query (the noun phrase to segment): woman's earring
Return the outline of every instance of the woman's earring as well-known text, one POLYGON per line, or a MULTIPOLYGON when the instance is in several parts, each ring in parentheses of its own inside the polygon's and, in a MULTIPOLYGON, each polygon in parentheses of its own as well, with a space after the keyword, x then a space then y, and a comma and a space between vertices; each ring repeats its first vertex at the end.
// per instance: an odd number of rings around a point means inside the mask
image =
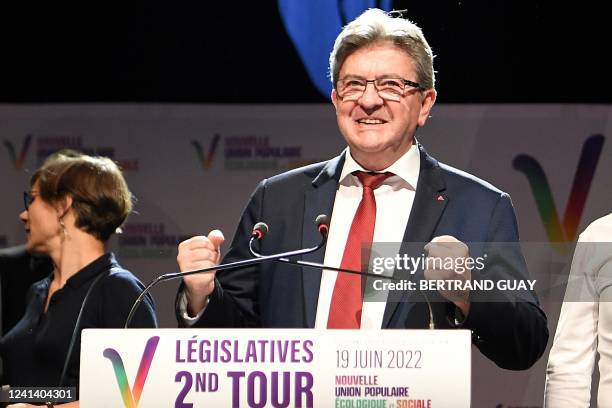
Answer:
POLYGON ((62 218, 59 218, 58 220, 63 233, 64 237, 67 237, 68 235, 68 233, 64 223, 63 222, 62 218))

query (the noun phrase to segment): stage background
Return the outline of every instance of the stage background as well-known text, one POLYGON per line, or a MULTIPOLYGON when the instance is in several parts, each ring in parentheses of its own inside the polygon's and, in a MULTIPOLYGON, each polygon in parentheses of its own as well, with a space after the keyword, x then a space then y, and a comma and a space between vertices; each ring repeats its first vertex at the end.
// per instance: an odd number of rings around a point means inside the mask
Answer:
MULTIPOLYGON (((611 167, 609 142, 612 95, 612 76, 603 56, 607 53, 612 2, 582 2, 578 5, 536 0, 494 2, 483 0, 456 1, 370 0, 279 0, 262 2, 128 3, 117 5, 8 4, 3 7, 0 28, 0 142, 0 179, 5 197, 1 200, 0 247, 23 243, 24 233, 17 216, 22 209, 21 191, 27 189, 30 174, 50 152, 67 147, 112 157, 121 164, 138 203, 124 234, 110 242, 123 264, 146 282, 161 273, 176 271, 176 244, 181 238, 221 227, 229 241, 246 200, 260 179, 306 163, 327 159, 341 152, 344 146, 328 101, 330 85, 325 67, 333 39, 344 24, 368 7, 407 9, 406 16, 421 26, 436 56, 438 101, 429 123, 417 136, 431 154, 441 160, 485 179, 512 195, 523 242, 535 244, 526 253, 534 274, 556 273, 572 254, 554 249, 550 242, 571 242, 589 222, 612 211, 611 167)), ((547 354, 530 371, 515 373, 499 369, 474 352, 473 407, 541 407, 547 354)), ((154 291, 162 327, 175 327, 173 304, 177 282, 163 284, 154 291)), ((561 303, 544 297, 552 340, 561 303)))
MULTIPOLYGON (((3 145, 0 163, 4 199, 0 203, 0 211, 6 215, 0 229, 0 246, 20 245, 24 239, 23 225, 16 216, 23 210, 22 191, 28 189, 30 175, 50 152, 64 147, 111 157, 123 166, 130 187, 138 201, 123 234, 113 238, 109 247, 117 253, 122 264, 146 282, 161 274, 176 270, 176 245, 182 238, 220 228, 230 240, 244 205, 259 180, 297 166, 326 159, 340 153, 345 145, 337 130, 333 108, 326 104, 290 105, 244 105, 112 104, 48 105, 0 105, 0 135, 3 145)), ((578 232, 594 219, 610 212, 612 199, 610 146, 605 137, 611 133, 612 109, 608 106, 582 105, 436 105, 429 123, 419 131, 418 138, 430 153, 442 161, 482 177, 512 196, 518 218, 522 241, 527 245, 552 241, 572 241, 577 237, 561 222, 564 236, 557 237, 546 234, 553 221, 541 218, 536 199, 549 193, 562 221, 568 207, 575 209, 569 217, 579 220, 578 232), (592 183, 589 191, 583 191, 584 211, 579 211, 581 194, 571 194, 575 178, 582 188, 592 183)), ((500 403, 515 406, 541 404, 546 356, 528 372, 515 373, 499 369, 475 352, 473 371, 475 407, 495 406, 500 403)), ((178 282, 161 283, 153 292, 162 327, 175 327, 174 300, 178 282)), ((561 265, 572 254, 556 252, 551 244, 547 255, 539 254, 532 273, 542 276, 554 261, 561 265)), ((552 340, 561 303, 547 300, 544 306, 548 314, 552 340)))

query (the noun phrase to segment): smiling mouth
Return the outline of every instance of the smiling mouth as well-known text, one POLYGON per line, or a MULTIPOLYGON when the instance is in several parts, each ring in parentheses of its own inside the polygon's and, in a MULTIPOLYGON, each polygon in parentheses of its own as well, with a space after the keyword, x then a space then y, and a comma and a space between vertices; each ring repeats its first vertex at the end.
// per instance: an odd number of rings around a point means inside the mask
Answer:
POLYGON ((374 125, 383 124, 387 123, 387 121, 381 119, 371 118, 364 118, 356 120, 358 121, 356 122, 360 124, 370 125, 374 125))

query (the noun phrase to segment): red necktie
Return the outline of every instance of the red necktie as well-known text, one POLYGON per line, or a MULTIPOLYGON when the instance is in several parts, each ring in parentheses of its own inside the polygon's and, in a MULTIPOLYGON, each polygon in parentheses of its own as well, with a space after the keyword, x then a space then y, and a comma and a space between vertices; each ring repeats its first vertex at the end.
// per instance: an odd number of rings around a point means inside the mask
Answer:
MULTIPOLYGON (((373 190, 377 188, 393 173, 368 173, 359 171, 352 173, 358 177, 363 186, 363 195, 354 217, 349 233, 340 267, 346 269, 366 271, 369 263, 369 255, 362 262, 362 250, 365 245, 370 245, 373 240, 376 217, 376 203, 373 190)), ((327 327, 334 328, 356 329, 360 327, 362 308, 362 276, 339 272, 334 286, 327 327)), ((369 250, 364 253, 369 254, 369 250)))

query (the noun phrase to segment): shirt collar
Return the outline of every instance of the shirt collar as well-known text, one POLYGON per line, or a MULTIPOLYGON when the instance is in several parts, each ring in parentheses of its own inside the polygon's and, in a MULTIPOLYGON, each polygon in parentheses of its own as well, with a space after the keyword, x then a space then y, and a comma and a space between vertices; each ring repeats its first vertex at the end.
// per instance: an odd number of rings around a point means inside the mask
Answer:
MULTIPOLYGON (((392 184, 394 179, 398 179, 407 185, 409 189, 416 190, 420 166, 420 156, 418 146, 414 143, 409 150, 390 166, 379 172, 390 172, 398 176, 387 179, 392 184)), ((345 162, 340 177, 339 183, 345 185, 353 184, 353 180, 357 178, 350 173, 357 171, 368 171, 355 161, 350 152, 350 148, 345 149, 345 162)))

